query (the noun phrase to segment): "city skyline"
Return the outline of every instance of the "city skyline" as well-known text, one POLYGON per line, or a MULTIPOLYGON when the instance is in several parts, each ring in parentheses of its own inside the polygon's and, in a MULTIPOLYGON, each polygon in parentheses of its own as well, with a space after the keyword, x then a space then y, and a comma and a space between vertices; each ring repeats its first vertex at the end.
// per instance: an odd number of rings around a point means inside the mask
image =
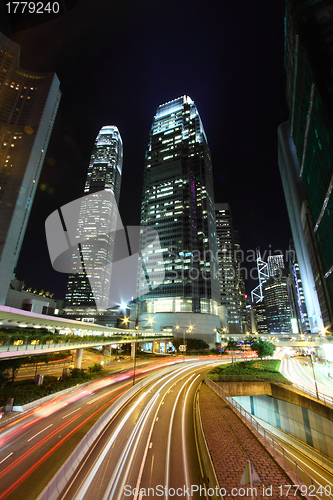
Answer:
MULTIPOLYGON (((172 99, 177 95, 190 95, 200 109, 212 155, 216 201, 231 204, 235 226, 239 229, 241 246, 244 251, 253 250, 259 245, 263 249, 287 250, 290 232, 277 163, 277 126, 288 117, 285 100, 283 60, 283 6, 277 1, 263 9, 245 4, 242 10, 235 9, 233 1, 217 6, 212 3, 204 7, 198 2, 181 4, 175 13, 164 4, 125 9, 119 5, 111 14, 120 22, 122 36, 106 31, 104 20, 111 9, 104 3, 91 17, 92 5, 88 0, 79 3, 72 11, 56 21, 12 36, 21 43, 24 64, 36 70, 40 67, 56 71, 61 81, 63 99, 43 171, 35 208, 18 268, 21 278, 34 287, 48 287, 57 293, 64 293, 66 280, 53 272, 48 261, 43 226, 45 218, 60 205, 71 201, 81 195, 93 142, 99 129, 107 122, 118 126, 124 142, 123 196, 120 201, 120 213, 125 225, 138 224, 145 149, 151 118, 158 104, 172 99), (30 272, 23 263, 37 261, 29 245, 32 240, 39 243, 38 273, 30 272), (178 33, 176 38, 167 37, 171 27, 178 33), (164 54, 164 62, 160 64, 158 54, 164 54), (65 35, 58 39, 59 27, 65 35), (47 273, 50 282, 44 282, 47 273), (158 24, 163 18, 163 28, 158 24), (190 36, 194 29, 196 37, 190 36), (264 23, 269 18, 270 26, 264 23)), ((247 293, 254 286, 247 283, 247 293)))

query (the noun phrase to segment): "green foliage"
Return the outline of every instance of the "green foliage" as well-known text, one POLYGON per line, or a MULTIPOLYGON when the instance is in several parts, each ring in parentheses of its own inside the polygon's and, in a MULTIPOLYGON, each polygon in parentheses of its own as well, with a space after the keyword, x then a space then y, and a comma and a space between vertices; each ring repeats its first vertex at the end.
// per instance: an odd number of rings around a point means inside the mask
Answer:
POLYGON ((219 366, 214 368, 208 373, 208 377, 212 380, 217 382, 220 381, 244 381, 249 380, 267 381, 281 383, 289 383, 279 372, 280 360, 273 360, 265 361, 253 360, 255 361, 239 362, 234 365, 228 364, 219 366))
POLYGON ((229 338, 226 348, 226 350, 231 351, 236 351, 241 350, 240 346, 238 346, 237 341, 230 339, 229 338))
MULTIPOLYGON (((185 340, 187 347, 187 352, 204 350, 209 349, 209 346, 204 340, 200 339, 187 339, 185 340)), ((183 345, 183 339, 173 339, 172 342, 173 346, 178 350, 180 345, 183 345)))
POLYGON ((260 339, 254 339, 252 343, 251 344, 251 350, 256 351, 257 351, 258 355, 258 357, 262 359, 262 358, 273 355, 276 349, 275 345, 270 342, 267 341, 259 338, 260 339))
POLYGON ((16 376, 19 369, 23 364, 27 358, 21 357, 17 358, 13 358, 2 360, 0 362, 0 372, 6 372, 6 371, 10 373, 11 381, 12 385, 14 383, 15 379, 16 376))
POLYGON ((94 364, 88 367, 88 372, 91 373, 101 373, 103 369, 102 365, 99 363, 94 363, 94 364))

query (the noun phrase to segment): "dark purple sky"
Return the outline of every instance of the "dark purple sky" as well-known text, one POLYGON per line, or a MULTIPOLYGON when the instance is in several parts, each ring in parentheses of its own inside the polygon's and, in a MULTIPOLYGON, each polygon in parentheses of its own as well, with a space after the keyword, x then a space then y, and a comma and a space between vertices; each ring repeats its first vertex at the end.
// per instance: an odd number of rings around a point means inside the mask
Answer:
MULTIPOLYGON (((103 125, 118 125, 124 144, 124 159, 120 211, 125 224, 139 224, 144 156, 151 124, 158 105, 187 93, 195 102, 202 119, 212 154, 216 202, 229 202, 233 215, 235 229, 239 230, 243 252, 254 251, 256 247, 286 250, 291 235, 277 162, 277 126, 288 118, 285 96, 284 55, 284 6, 282 0, 157 0, 97 0, 80 0, 74 8, 61 18, 32 29, 15 33, 12 38, 21 44, 21 67, 36 71, 56 71, 61 83, 62 99, 47 154, 17 269, 17 277, 34 286, 55 291, 58 299, 64 297, 66 277, 52 270, 45 241, 44 224, 46 217, 60 206, 82 195, 88 165, 95 137, 103 125)), ((248 292, 255 285, 252 281, 247 287, 248 292)))

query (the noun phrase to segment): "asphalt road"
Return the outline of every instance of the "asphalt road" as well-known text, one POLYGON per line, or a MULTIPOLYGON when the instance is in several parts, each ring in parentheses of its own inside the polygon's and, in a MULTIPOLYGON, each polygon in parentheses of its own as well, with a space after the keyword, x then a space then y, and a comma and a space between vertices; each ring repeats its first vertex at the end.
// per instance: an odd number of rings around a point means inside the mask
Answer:
POLYGON ((202 499, 197 491, 191 494, 191 488, 199 488, 202 483, 202 475, 197 453, 193 417, 193 400, 196 390, 204 375, 212 367, 202 363, 181 364, 173 372, 162 377, 139 392, 119 413, 86 459, 85 464, 66 491, 58 500, 72 500, 90 499, 99 500, 131 498, 137 500, 148 497, 155 498, 161 496, 167 500, 174 496, 189 499, 202 499))
MULTIPOLYGON (((94 471, 93 482, 99 485, 84 498, 103 498, 103 488, 108 489, 112 483, 116 484, 117 498, 124 498, 124 481, 134 488, 137 483, 139 471, 142 470, 140 485, 163 484, 168 476, 170 484, 184 484, 184 477, 189 482, 189 472, 185 474, 184 465, 192 473, 196 484, 200 484, 200 473, 197 463, 193 430, 192 400, 195 388, 201 378, 198 374, 203 372, 204 368, 194 368, 190 362, 175 365, 175 379, 171 374, 150 385, 149 391, 140 391, 113 421, 110 427, 110 437, 105 436, 97 444, 93 452, 92 457, 99 453, 105 443, 112 444, 105 460, 98 471, 94 471), (166 442, 170 458, 166 460, 165 450, 166 442), (167 477, 164 463, 168 463, 169 471, 167 477), (185 373, 177 371, 185 369, 185 373)), ((132 386, 132 372, 126 372, 95 381, 65 396, 59 396, 12 421, 4 422, 0 425, 0 499, 21 500, 35 500, 58 469, 89 429, 117 398, 132 386)), ((155 361, 156 366, 138 367, 136 381, 152 373, 152 369, 161 369, 155 361)), ((91 468, 94 458, 87 460, 86 466, 91 468)), ((82 475, 76 480, 82 483, 82 475)), ((165 360, 163 366, 169 361, 165 360)))

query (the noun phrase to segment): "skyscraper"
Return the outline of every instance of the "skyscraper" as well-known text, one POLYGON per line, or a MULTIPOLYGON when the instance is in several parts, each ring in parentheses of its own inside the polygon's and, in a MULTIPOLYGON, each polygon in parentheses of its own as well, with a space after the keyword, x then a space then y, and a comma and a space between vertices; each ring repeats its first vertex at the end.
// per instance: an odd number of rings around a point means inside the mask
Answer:
MULTIPOLYGON (((95 309, 97 299, 102 308, 108 309, 108 302, 114 243, 114 233, 108 231, 100 232, 99 228, 103 227, 110 218, 116 219, 118 215, 118 206, 111 206, 109 199, 101 200, 98 193, 109 192, 113 194, 115 201, 119 202, 123 157, 123 146, 121 137, 117 127, 113 126, 104 126, 100 131, 96 139, 90 161, 85 185, 84 194, 89 196, 83 197, 78 224, 78 234, 85 234, 86 242, 82 245, 79 259, 77 255, 73 255, 73 273, 69 275, 65 303, 66 313, 71 314, 78 308, 90 308, 95 309), (102 257, 102 265, 95 271, 99 274, 94 276, 94 295, 87 275, 81 267, 82 258, 90 258, 96 249, 96 240, 101 247, 102 257)), ((98 259, 97 254, 93 258, 98 259)))
MULTIPOLYGON (((216 341, 216 330, 220 325, 218 311, 220 300, 217 255, 217 251, 212 169, 210 153, 206 137, 199 114, 194 102, 186 95, 158 107, 151 129, 145 163, 143 195, 141 211, 141 224, 153 227, 157 230, 162 247, 160 258, 164 263, 166 276, 163 284, 140 299, 139 316, 140 327, 153 321, 153 327, 172 330, 176 336, 182 336, 185 329, 192 337, 205 338, 212 343, 216 341)), ((153 270, 147 269, 148 274, 153 270)))
POLYGON ((55 73, 34 73, 20 68, 20 47, 0 33, 0 190, 0 304, 4 304, 11 281, 14 277, 13 271, 17 262, 34 198, 45 156, 60 100, 59 81, 55 73))
POLYGON ((241 274, 241 254, 238 231, 234 231, 231 211, 228 203, 216 203, 215 207, 216 225, 218 252, 219 275, 221 299, 221 305, 225 306, 228 312, 228 319, 229 333, 242 333, 242 324, 245 323, 245 292, 243 288, 243 280, 241 274))
POLYGON ((292 333, 291 310, 288 292, 288 272, 284 265, 283 255, 276 255, 268 257, 268 263, 270 276, 263 285, 266 320, 269 333, 292 333))
POLYGON ((309 214, 306 218, 311 227, 306 228, 314 255, 309 257, 316 267, 313 273, 317 292, 319 298, 324 326, 333 325, 333 235, 332 226, 333 198, 332 194, 333 186, 333 75, 332 71, 333 55, 331 39, 333 31, 333 2, 328 0, 314 0, 310 2, 299 0, 287 0, 285 40, 285 66, 287 77, 287 97, 290 114, 290 133, 295 146, 300 169, 299 174, 303 182, 308 202, 309 214))
POLYGON ((292 138, 290 134, 290 125, 288 121, 279 126, 278 131, 278 160, 280 172, 289 218, 300 275, 302 282, 302 288, 304 292, 304 298, 308 315, 310 330, 315 333, 322 330, 324 326, 323 319, 324 316, 328 322, 327 302, 322 292, 319 299, 318 292, 322 291, 322 287, 316 287, 315 278, 318 284, 319 274, 316 262, 318 253, 315 249, 314 244, 314 237, 311 236, 313 225, 308 223, 309 215, 306 200, 306 193, 302 179, 300 175, 300 169, 295 146, 292 138), (305 215, 302 219, 302 213, 305 215))

